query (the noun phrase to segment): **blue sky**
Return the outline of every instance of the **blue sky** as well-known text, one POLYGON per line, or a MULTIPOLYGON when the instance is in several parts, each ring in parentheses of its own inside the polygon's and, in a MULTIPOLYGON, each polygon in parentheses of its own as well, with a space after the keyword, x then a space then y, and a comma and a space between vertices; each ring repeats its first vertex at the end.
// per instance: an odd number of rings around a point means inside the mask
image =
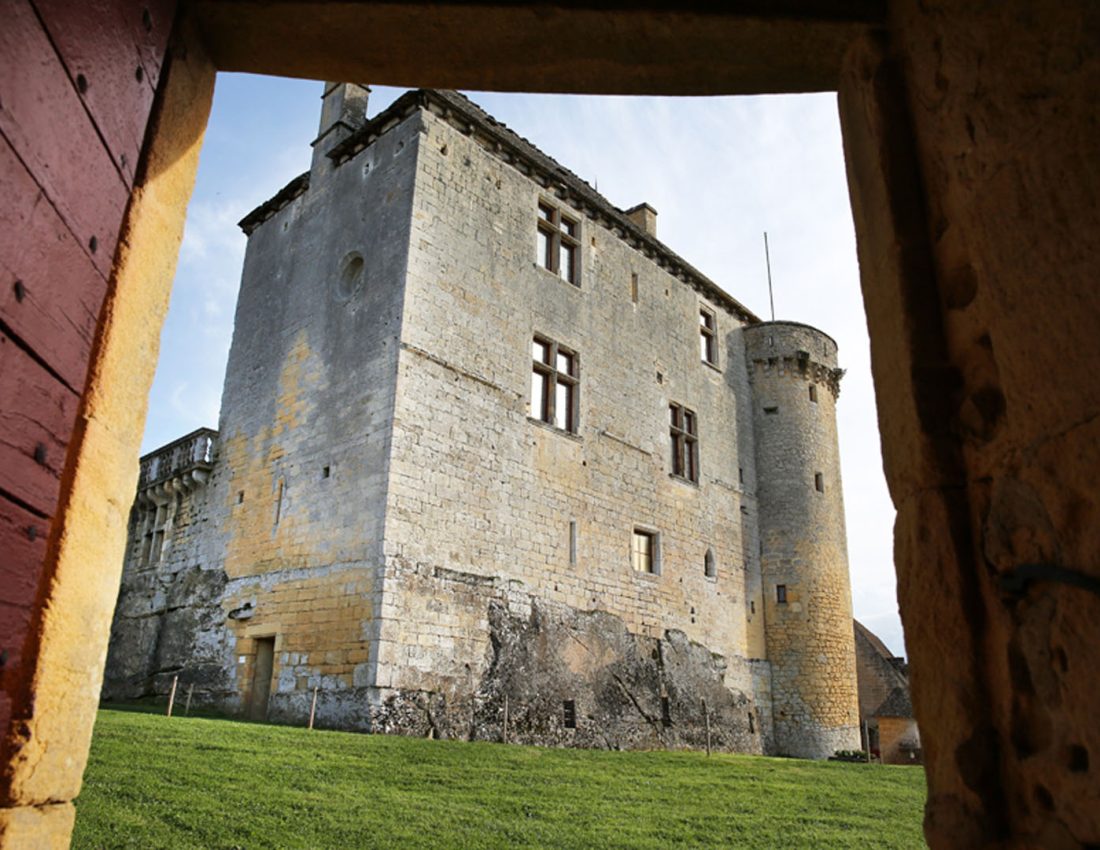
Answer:
MULTIPOLYGON (((905 654, 896 602, 892 554, 893 509, 885 487, 870 372, 866 320, 862 305, 835 94, 724 98, 651 98, 467 93, 471 99, 591 184, 621 209, 645 201, 657 209, 660 239, 763 318, 770 313, 762 233, 768 231, 777 318, 806 322, 835 337, 846 374, 837 406, 855 615, 899 654, 905 654)), ((188 220, 149 409, 143 453, 201 426, 216 427, 245 242, 236 222, 308 167, 319 114, 322 83, 234 74, 220 74, 188 220)), ((368 113, 374 115, 401 93, 400 89, 374 87, 368 113)))

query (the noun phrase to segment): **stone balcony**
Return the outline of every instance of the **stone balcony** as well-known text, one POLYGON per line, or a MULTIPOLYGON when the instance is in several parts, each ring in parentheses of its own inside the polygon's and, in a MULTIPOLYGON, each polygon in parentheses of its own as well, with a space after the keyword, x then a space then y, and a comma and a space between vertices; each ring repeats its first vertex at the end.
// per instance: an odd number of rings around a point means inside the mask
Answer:
POLYGON ((141 458, 138 488, 139 494, 148 494, 163 487, 168 482, 175 482, 178 489, 188 489, 192 486, 205 483, 215 462, 218 432, 207 428, 201 428, 148 454, 141 458))

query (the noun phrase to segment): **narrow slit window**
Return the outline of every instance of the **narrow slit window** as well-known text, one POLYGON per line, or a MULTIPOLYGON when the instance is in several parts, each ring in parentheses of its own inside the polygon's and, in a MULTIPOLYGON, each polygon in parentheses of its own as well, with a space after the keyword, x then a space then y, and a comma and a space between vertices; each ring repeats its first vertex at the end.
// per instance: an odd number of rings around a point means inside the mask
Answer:
POLYGON ((639 279, 637 273, 631 273, 631 279, 630 290, 632 303, 637 304, 639 301, 639 279))
POLYGON ((711 578, 716 577, 716 563, 714 553, 712 548, 708 548, 704 557, 704 573, 706 577, 711 578))
POLYGON ((823 474, 817 471, 814 476, 814 482, 815 488, 818 492, 825 493, 825 488, 823 474))
POLYGON ((661 695, 661 715, 662 725, 667 728, 672 726, 671 708, 669 696, 665 695, 661 695))
POLYGON ((327 479, 329 478, 331 473, 330 466, 324 466, 322 470, 322 478, 327 479))
POLYGON ((577 521, 571 520, 569 524, 569 562, 571 566, 575 566, 577 562, 577 521))
POLYGON ((280 479, 278 483, 275 508, 274 524, 278 524, 280 522, 283 503, 285 484, 284 480, 280 479))
POLYGON ((817 393, 817 389, 816 385, 809 385, 809 400, 813 403, 817 403, 818 399, 817 393))
POLYGON ((787 604, 787 589, 786 585, 780 584, 776 586, 776 601, 780 604, 787 604))

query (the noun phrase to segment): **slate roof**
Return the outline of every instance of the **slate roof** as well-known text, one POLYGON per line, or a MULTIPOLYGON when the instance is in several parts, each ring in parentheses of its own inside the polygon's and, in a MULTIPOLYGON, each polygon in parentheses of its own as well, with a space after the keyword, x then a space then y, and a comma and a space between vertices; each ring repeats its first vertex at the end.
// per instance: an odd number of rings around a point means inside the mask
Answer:
POLYGON ((903 718, 913 718, 914 715, 908 689, 900 687, 895 687, 884 701, 874 713, 874 717, 903 718))

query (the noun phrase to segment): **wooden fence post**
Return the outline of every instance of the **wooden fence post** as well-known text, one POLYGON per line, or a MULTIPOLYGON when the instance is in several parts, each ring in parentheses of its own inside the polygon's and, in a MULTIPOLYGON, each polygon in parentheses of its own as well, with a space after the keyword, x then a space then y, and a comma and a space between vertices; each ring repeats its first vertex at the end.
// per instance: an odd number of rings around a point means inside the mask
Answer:
POLYGON ((317 686, 314 687, 308 725, 308 729, 311 730, 314 728, 315 711, 317 702, 318 688, 317 686))
POLYGON ((172 716, 173 707, 178 681, 178 675, 174 676, 167 709, 167 718, 172 716))

